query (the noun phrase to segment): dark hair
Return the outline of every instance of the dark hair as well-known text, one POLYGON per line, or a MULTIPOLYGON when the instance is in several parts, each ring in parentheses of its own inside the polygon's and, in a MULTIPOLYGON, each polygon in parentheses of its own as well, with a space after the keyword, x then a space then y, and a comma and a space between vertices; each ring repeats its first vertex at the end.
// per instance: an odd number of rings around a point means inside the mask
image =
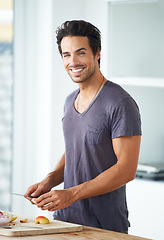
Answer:
MULTIPOLYGON (((99 48, 101 51, 101 34, 98 28, 93 25, 90 23, 83 20, 73 20, 71 21, 67 21, 65 22, 61 25, 62 26, 57 28, 56 35, 58 47, 60 54, 62 54, 61 46, 61 42, 63 38, 63 37, 70 36, 84 36, 88 37, 89 43, 90 46, 94 55, 95 56, 99 48)), ((100 58, 98 61, 100 67, 100 58)))

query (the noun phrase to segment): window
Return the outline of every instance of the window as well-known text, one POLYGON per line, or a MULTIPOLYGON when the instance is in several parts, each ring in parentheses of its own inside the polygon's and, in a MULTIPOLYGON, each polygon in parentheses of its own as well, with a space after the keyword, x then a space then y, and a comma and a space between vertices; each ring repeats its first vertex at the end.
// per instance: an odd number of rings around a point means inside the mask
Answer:
POLYGON ((0 3, 0 210, 10 210, 11 204, 10 199, 11 177, 12 148, 12 100, 13 76, 12 74, 13 56, 12 46, 13 42, 13 0, 1 0, 0 3))

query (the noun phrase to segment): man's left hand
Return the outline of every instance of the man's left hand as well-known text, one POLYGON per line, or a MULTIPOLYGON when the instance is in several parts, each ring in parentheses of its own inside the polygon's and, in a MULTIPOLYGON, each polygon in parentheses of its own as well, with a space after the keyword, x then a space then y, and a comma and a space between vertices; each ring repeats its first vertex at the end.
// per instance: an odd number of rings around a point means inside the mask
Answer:
POLYGON ((54 211, 56 210, 65 208, 72 204, 74 201, 74 197, 72 192, 71 189, 65 189, 63 190, 53 190, 49 192, 42 195, 35 200, 36 205, 43 210, 54 211))

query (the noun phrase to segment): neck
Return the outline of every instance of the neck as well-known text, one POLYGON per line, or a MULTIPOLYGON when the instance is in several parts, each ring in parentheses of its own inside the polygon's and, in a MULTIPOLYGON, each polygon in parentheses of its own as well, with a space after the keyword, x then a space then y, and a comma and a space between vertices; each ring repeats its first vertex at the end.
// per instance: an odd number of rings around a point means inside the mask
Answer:
POLYGON ((81 113, 86 110, 91 103, 97 96, 101 90, 104 84, 107 80, 102 76, 101 81, 97 81, 97 85, 96 83, 93 89, 93 87, 92 84, 90 89, 89 86, 86 88, 80 89, 80 91, 75 101, 75 107, 78 112, 81 113))
MULTIPOLYGON (((103 75, 101 73, 99 76, 95 76, 82 83, 80 83, 78 84, 80 91, 80 93, 81 97, 89 100, 91 99, 99 87, 103 79, 103 75)), ((104 80, 103 83, 103 85, 105 81, 106 82, 105 78, 104 80)))

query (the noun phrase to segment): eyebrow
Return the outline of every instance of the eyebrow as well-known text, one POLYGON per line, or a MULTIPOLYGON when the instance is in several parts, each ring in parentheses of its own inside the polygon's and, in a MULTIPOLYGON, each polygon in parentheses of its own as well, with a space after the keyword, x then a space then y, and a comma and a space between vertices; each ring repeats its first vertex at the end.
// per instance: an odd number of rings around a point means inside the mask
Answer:
MULTIPOLYGON (((79 52, 83 50, 86 50, 86 48, 82 48, 84 47, 78 49, 74 52, 79 52)), ((62 52, 62 55, 70 53, 68 52, 62 52)))

